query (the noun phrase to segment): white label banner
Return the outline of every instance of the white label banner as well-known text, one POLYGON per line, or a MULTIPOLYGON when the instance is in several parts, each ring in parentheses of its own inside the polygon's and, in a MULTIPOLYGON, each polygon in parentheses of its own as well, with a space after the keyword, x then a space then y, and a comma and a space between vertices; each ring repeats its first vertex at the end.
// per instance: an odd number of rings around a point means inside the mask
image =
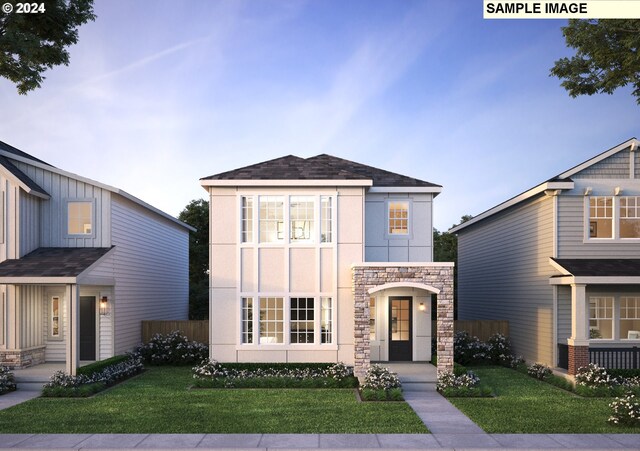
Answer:
POLYGON ((640 18, 640 0, 596 0, 568 1, 564 0, 556 1, 527 1, 483 0, 483 19, 635 19, 640 18))

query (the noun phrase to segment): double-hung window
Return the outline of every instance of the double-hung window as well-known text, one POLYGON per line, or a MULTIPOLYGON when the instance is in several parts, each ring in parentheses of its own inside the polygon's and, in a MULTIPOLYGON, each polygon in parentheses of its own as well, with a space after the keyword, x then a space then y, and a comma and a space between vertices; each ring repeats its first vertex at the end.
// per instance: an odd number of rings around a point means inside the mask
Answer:
POLYGON ((619 210, 620 224, 619 228, 620 234, 620 238, 640 238, 640 197, 634 196, 626 196, 624 197, 620 197, 620 206, 619 210))
POLYGON ((320 202, 321 206, 320 211, 321 216, 320 220, 321 224, 321 243, 332 243, 332 197, 328 196, 320 196, 320 202))
POLYGON ((253 242, 253 196, 242 196, 241 201, 241 210, 242 214, 241 223, 241 242, 246 243, 253 242))
POLYGON ((589 317, 590 335, 591 339, 613 339, 613 311, 614 297, 590 297, 589 301, 590 305, 590 313, 589 317))
POLYGON ((259 314, 260 328, 259 326, 260 340, 260 344, 279 344, 284 342, 284 299, 276 297, 260 297, 259 302, 260 310, 259 314))
POLYGON ((613 197, 609 196, 594 196, 589 199, 589 238, 613 238, 613 197))
POLYGON ((272 243, 284 241, 284 196, 260 196, 259 201, 259 234, 261 243, 272 243))
POLYGON ((388 229, 387 230, 389 236, 404 236, 409 235, 409 213, 410 203, 409 201, 395 200, 390 200, 387 204, 388 229))
POLYGON ((640 339, 640 297, 634 296, 625 296, 620 298, 620 339, 640 339))
POLYGON ((302 241, 311 241, 314 235, 314 198, 311 196, 291 196, 289 201, 290 225, 290 238, 291 242, 302 241))
POLYGON ((315 311, 314 306, 314 298, 290 298, 290 332, 291 343, 314 343, 315 335, 315 326, 314 315, 315 311))

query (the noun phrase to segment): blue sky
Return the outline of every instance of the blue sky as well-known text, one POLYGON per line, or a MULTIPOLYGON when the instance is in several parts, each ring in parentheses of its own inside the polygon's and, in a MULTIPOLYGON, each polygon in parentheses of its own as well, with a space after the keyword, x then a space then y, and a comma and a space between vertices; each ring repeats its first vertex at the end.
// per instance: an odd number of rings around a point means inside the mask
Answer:
POLYGON ((288 154, 305 157, 327 153, 444 185, 444 192, 436 198, 434 226, 443 231, 467 214, 474 215, 629 138, 640 135, 640 109, 628 88, 613 94, 572 99, 548 73, 555 60, 569 54, 560 30, 566 20, 482 20, 482 0, 436 1, 331 0, 185 1, 95 0, 96 21, 81 27, 79 43, 71 48, 71 65, 47 71, 43 88, 21 97, 10 82, 0 78, 0 139, 61 168, 116 186, 176 216, 190 200, 206 194, 197 181, 201 177, 288 154))

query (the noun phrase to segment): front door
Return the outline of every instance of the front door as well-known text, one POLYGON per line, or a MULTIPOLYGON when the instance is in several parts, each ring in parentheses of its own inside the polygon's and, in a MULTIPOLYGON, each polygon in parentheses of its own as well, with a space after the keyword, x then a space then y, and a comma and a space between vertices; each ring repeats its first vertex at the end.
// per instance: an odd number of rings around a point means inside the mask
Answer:
POLYGON ((80 310, 79 343, 79 356, 80 360, 85 360, 92 361, 96 360, 96 296, 80 296, 80 310))
POLYGON ((389 297, 389 361, 412 361, 412 297, 389 297))

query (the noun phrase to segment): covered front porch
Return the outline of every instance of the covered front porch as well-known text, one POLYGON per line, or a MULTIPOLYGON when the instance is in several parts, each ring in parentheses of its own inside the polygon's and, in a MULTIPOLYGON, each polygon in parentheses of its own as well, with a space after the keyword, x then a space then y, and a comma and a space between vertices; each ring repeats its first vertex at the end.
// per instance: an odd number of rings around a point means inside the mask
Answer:
POLYGON ((434 332, 437 337, 438 371, 453 370, 453 263, 363 263, 352 266, 352 284, 354 295, 354 315, 355 375, 362 378, 368 369, 372 360, 395 361, 431 361, 431 342, 434 332), (431 296, 437 296, 437 331, 431 331, 431 296))
POLYGON ((62 364, 68 374, 76 374, 81 360, 86 362, 104 359, 113 355, 113 316, 114 284, 112 279, 91 274, 91 270, 111 249, 80 248, 66 249, 42 248, 20 259, 0 262, 0 290, 2 297, 0 304, 0 364, 15 369, 30 368, 45 362, 62 364))
POLYGON ((550 259, 551 264, 563 274, 552 277, 549 282, 554 288, 554 296, 556 300, 557 360, 558 366, 567 370, 568 374, 574 375, 580 367, 593 363, 606 368, 640 368, 640 259, 550 259))

